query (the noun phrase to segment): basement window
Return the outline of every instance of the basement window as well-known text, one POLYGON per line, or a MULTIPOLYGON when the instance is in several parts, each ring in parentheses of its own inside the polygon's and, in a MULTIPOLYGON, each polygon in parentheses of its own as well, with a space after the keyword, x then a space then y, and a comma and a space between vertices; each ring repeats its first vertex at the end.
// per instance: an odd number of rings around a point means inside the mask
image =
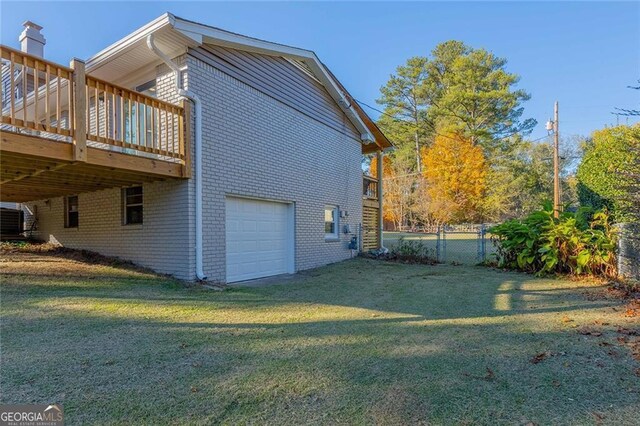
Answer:
POLYGON ((123 195, 123 225, 138 224, 143 224, 143 190, 142 186, 135 186, 137 187, 124 188, 122 193, 123 195))
POLYGON ((325 206, 324 213, 325 235, 325 240, 335 240, 339 239, 338 230, 338 223, 339 211, 337 206, 325 206))
POLYGON ((65 228, 77 228, 79 224, 78 196, 69 196, 65 198, 65 228))

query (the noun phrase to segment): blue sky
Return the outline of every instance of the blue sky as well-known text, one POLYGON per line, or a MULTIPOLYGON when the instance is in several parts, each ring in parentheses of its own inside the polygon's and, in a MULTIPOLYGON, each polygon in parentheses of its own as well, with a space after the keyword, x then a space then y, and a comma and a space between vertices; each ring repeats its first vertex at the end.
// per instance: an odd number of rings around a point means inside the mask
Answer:
MULTIPOLYGON (((537 3, 515 2, 421 2, 401 3, 373 2, 259 3, 177 2, 56 2, 34 3, 1 1, 1 43, 17 47, 22 21, 29 19, 45 27, 43 31, 47 40, 45 57, 66 64, 71 57, 86 58, 168 10, 181 17, 259 38, 314 50, 357 99, 374 106, 380 88, 398 65, 415 55, 427 55, 437 43, 451 39, 461 40, 474 47, 483 47, 508 60, 507 69, 522 76, 519 86, 532 94, 531 100, 525 103, 525 116, 537 119, 539 123, 530 138, 545 136, 544 122, 551 116, 555 99, 560 102, 561 133, 587 135, 593 130, 615 123, 614 107, 640 108, 640 92, 625 87, 640 80, 640 2, 593 2, 537 3)), ((379 114, 368 111, 374 118, 379 114)))

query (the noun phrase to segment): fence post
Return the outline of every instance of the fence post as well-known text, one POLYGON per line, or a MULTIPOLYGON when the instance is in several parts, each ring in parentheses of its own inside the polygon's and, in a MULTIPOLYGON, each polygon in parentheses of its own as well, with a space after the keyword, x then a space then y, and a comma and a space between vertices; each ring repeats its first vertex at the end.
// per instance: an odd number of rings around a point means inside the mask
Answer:
MULTIPOLYGON (((73 85, 72 95, 74 99, 69 102, 74 106, 70 111, 70 118, 73 125, 73 136, 72 140, 73 146, 73 159, 76 161, 81 161, 85 162, 87 160, 86 143, 87 126, 86 119, 86 110, 87 106, 86 91, 86 86, 85 63, 81 60, 75 58, 70 62, 70 67, 74 71, 69 83, 73 85)), ((98 101, 96 98, 96 105, 98 101)))
POLYGON ((485 225, 481 224, 477 232, 477 258, 480 263, 486 261, 485 229, 485 225))
POLYGON ((438 224, 436 231, 436 237, 437 235, 436 242, 436 261, 439 262, 440 262, 440 227, 438 224))
POLYGON ((482 262, 482 231, 480 226, 476 232, 476 259, 478 263, 482 262))
POLYGON ((442 225, 442 261, 446 263, 446 225, 442 225))
POLYGON ((618 242, 618 257, 617 261, 618 277, 636 280, 640 280, 640 225, 632 223, 623 223, 616 226, 619 235, 618 242))
POLYGON ((481 226, 482 238, 482 262, 485 262, 486 260, 486 228, 485 224, 482 224, 481 226))

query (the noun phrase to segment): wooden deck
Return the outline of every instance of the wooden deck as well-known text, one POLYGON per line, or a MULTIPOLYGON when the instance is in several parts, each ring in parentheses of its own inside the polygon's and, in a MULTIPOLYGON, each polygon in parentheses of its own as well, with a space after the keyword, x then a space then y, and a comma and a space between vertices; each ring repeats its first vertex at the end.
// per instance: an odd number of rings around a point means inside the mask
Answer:
POLYGON ((168 179, 182 179, 190 177, 189 144, 189 104, 176 105, 85 75, 83 62, 75 60, 67 67, 0 45, 2 61, 2 113, 0 155, 0 200, 22 202, 168 179))

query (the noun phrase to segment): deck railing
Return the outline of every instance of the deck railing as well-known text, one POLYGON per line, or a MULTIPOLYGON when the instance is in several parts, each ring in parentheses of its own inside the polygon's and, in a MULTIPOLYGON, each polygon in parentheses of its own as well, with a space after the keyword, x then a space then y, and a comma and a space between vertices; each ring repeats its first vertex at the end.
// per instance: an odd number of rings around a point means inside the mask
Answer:
POLYGON ((163 160, 185 164, 187 160, 185 114, 189 112, 182 106, 175 105, 99 79, 85 74, 83 62, 74 60, 69 68, 8 47, 0 45, 2 61, 2 130, 33 134, 41 138, 66 141, 77 145, 78 160, 82 160, 85 145, 101 149, 113 150, 128 154, 150 156, 163 160))
POLYGON ((183 144, 181 142, 180 133, 182 128, 183 108, 92 77, 86 76, 86 92, 87 106, 86 111, 87 139, 98 143, 155 154, 160 156, 180 159, 184 158, 183 144))
POLYGON ((378 198, 378 179, 372 177, 367 175, 363 175, 363 197, 368 199, 377 200, 378 198))
POLYGON ((73 99, 71 82, 73 70, 69 68, 4 46, 0 46, 2 61, 2 92, 0 96, 2 103, 2 124, 39 132, 47 132, 50 137, 56 135, 63 138, 73 136, 73 128, 68 112, 72 107, 69 101, 73 99))

